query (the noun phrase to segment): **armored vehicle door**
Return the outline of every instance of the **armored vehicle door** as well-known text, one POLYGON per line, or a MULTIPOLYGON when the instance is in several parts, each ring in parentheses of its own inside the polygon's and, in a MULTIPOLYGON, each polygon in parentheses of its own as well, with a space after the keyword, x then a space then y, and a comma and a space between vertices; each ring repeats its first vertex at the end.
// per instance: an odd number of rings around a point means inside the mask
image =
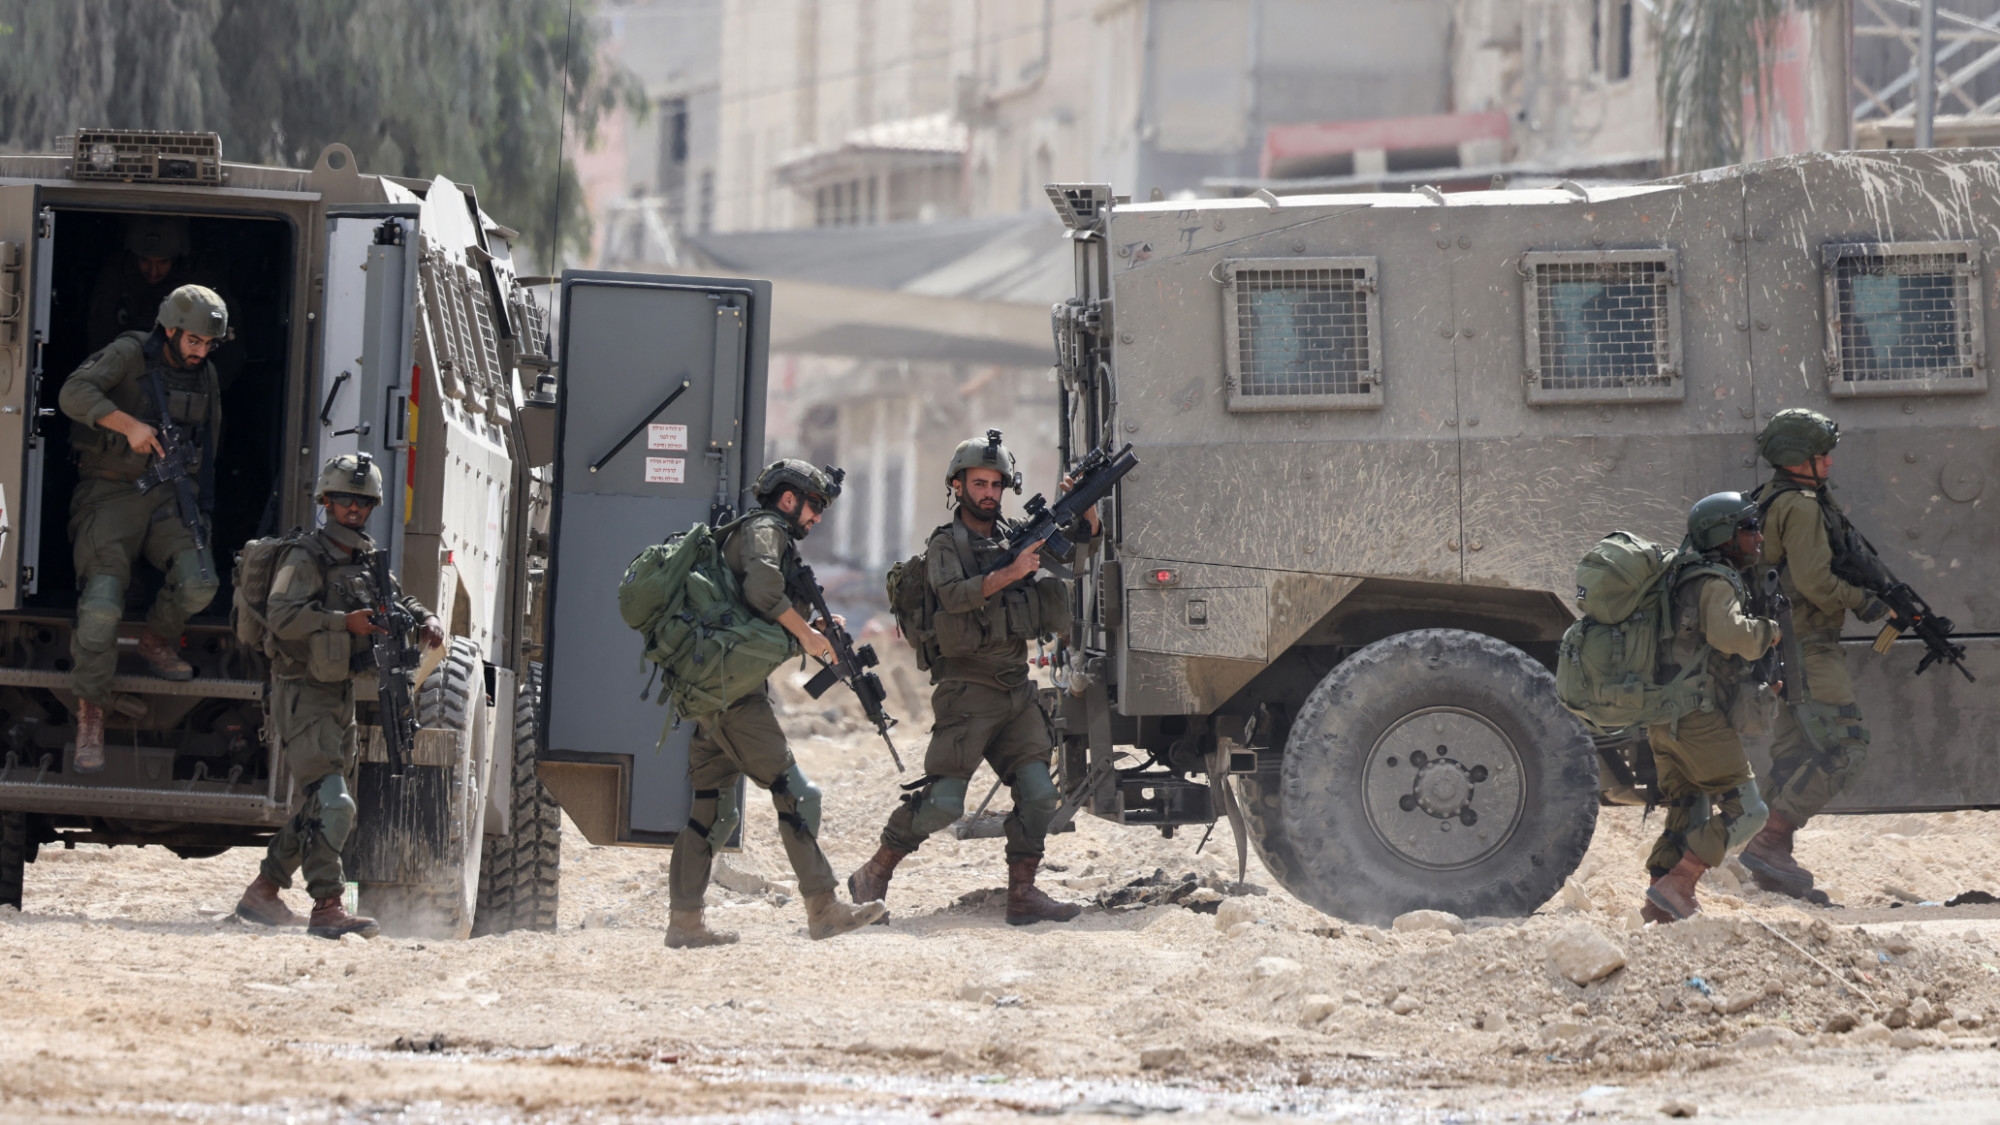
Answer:
POLYGON ((686 724, 661 741, 671 713, 654 702, 664 696, 640 658, 643 641, 619 616, 616 591, 627 565, 642 549, 698 522, 721 523, 752 502, 746 492, 761 459, 770 291, 768 282, 569 271, 562 279, 558 435, 547 588, 541 779, 593 843, 669 843, 688 816, 686 724))
POLYGON ((17 608, 24 589, 32 593, 40 516, 33 503, 40 495, 41 457, 34 434, 41 374, 41 357, 49 310, 49 270, 54 231, 54 215, 41 206, 38 189, 31 185, 0 187, 0 610, 17 608))
POLYGON ((383 505, 370 522, 370 532, 389 547, 392 565, 401 570, 407 506, 407 458, 412 380, 412 337, 417 257, 415 245, 419 208, 415 203, 329 208, 319 377, 311 435, 316 450, 309 464, 314 473, 329 456, 366 452, 380 465, 386 486, 383 505))

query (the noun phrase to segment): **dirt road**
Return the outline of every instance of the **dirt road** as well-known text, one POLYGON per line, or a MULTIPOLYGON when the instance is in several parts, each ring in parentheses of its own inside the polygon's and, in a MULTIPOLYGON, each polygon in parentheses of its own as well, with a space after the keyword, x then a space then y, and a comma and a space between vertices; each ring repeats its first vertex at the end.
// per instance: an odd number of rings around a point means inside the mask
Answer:
MULTIPOLYGON (((869 1121, 999 1120, 1061 1112, 1111 1120, 1173 1110, 1174 1121, 1303 1117, 1395 1121, 1555 1117, 1652 1118, 1671 1101, 1710 1117, 1778 1121, 1812 1106, 1826 1122, 2000 1118, 1992 1029, 2000 1015, 2000 910, 1897 905, 1994 887, 2000 815, 1966 814, 1825 820, 1801 835, 1803 856, 1831 880, 1846 909, 1808 912, 1715 875, 1704 920, 1639 930, 1640 855, 1649 835, 1636 809, 1607 810, 1576 886, 1534 918, 1405 933, 1339 924, 1272 890, 1225 898, 1217 915, 1172 905, 1090 910, 1069 926, 1006 927, 992 889, 1004 885, 1000 840, 935 840, 897 872, 893 925, 819 944, 806 940, 767 804, 752 796, 746 849, 727 880, 756 892, 712 891, 714 922, 741 932, 741 945, 689 953, 663 949, 665 851, 597 848, 567 836, 560 931, 457 942, 322 940, 245 928, 228 915, 256 855, 183 862, 157 849, 47 851, 28 871, 25 913, 0 910, 0 1118, 22 1120, 784 1121, 829 1115, 869 1121), (1625 964, 1586 986, 1571 982, 1551 959, 1551 939, 1591 929, 1625 964)), ((842 874, 865 858, 896 793, 886 756, 850 718, 790 714, 803 767, 828 792, 823 838, 842 874)), ((1085 820, 1050 846, 1049 889, 1082 901, 1161 870, 1233 882, 1233 849, 1085 820)), ((1271 886, 1253 858, 1247 881, 1271 886)))

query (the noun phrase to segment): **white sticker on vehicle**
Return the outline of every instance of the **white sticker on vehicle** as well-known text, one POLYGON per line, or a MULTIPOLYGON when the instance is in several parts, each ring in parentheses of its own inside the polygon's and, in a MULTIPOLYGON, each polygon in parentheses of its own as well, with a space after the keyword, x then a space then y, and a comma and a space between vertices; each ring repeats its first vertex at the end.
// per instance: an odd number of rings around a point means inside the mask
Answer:
POLYGON ((685 460, 681 458, 646 457, 645 483, 672 484, 685 483, 685 460))
POLYGON ((648 425, 648 448, 655 450, 687 450, 687 426, 683 424, 673 424, 653 423, 648 425))

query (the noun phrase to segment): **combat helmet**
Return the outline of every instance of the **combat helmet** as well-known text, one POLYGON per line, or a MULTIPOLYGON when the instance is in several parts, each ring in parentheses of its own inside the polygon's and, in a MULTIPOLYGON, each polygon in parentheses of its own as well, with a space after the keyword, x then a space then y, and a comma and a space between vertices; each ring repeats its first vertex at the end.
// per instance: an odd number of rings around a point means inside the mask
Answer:
POLYGON ((173 259, 186 254, 189 248, 186 221, 177 217, 159 216, 147 216, 133 219, 126 228, 125 248, 137 257, 173 259))
POLYGON ((1757 451, 1774 468, 1804 464, 1814 456, 1832 452, 1839 439, 1839 424, 1819 412, 1803 408, 1787 408, 1776 413, 1757 436, 1757 451))
POLYGON ((823 512, 841 493, 845 470, 831 466, 816 468, 804 460, 788 458, 773 462, 762 471, 752 484, 752 492, 760 504, 768 504, 772 496, 782 488, 790 487, 823 512))
POLYGON ((972 468, 991 468, 1001 473, 1003 487, 1011 487, 1018 495, 1022 490, 1022 477, 1015 458, 1002 443, 1002 432, 996 429, 988 429, 984 438, 973 438, 958 444, 949 462, 945 476, 947 488, 965 471, 972 468))
POLYGON ((175 288, 162 302, 156 319, 157 325, 170 330, 174 329, 219 341, 231 337, 226 304, 214 290, 201 285, 189 284, 175 288))
POLYGON ((328 493, 349 493, 370 497, 379 504, 384 499, 384 485, 381 471, 368 453, 338 455, 327 461, 318 476, 313 497, 315 503, 323 502, 328 493))
POLYGON ((1688 537, 1694 550, 1704 552, 1723 547, 1745 524, 1754 529, 1758 514, 1758 506, 1740 493, 1731 491, 1712 494, 1696 502, 1690 509, 1687 520, 1688 537))

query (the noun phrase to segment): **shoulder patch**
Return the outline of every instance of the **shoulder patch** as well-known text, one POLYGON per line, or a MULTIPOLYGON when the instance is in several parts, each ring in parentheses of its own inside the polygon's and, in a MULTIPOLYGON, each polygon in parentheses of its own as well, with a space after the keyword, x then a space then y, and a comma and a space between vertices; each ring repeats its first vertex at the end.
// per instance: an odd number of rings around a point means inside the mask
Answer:
POLYGON ((298 567, 294 564, 283 567, 274 578, 270 590, 271 597, 283 594, 290 587, 298 567))

